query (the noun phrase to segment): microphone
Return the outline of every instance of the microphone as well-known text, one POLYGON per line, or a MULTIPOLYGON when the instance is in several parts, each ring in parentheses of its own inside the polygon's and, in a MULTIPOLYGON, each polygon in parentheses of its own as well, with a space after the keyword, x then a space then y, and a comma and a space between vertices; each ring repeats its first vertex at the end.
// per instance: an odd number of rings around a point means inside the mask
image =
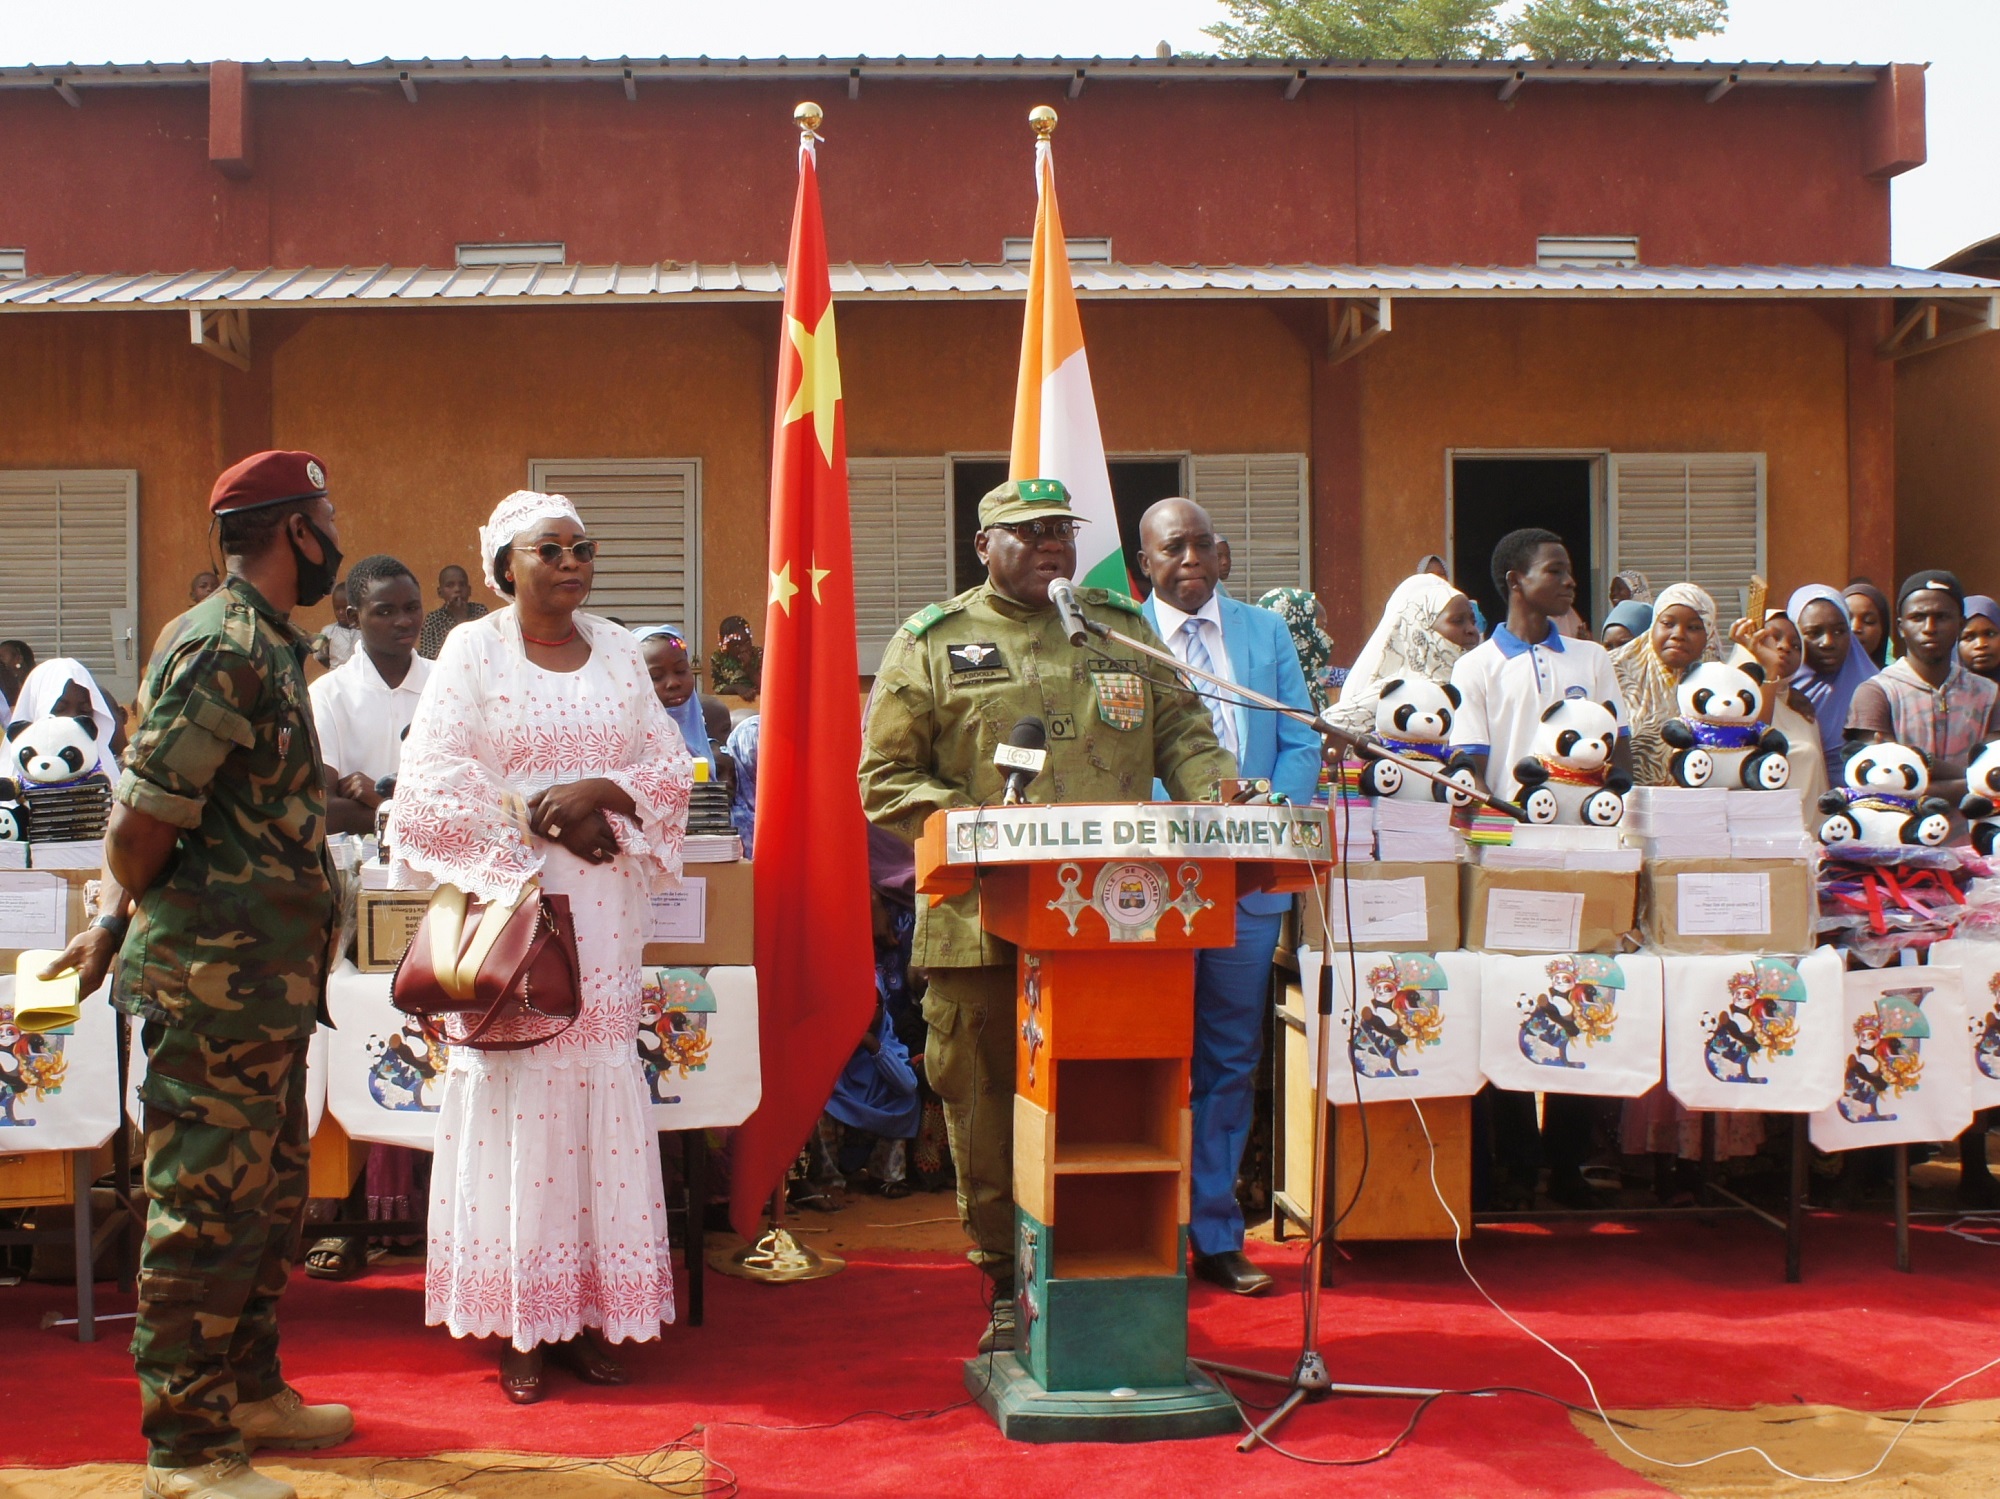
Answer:
POLYGON ((1046 761, 1046 727, 1041 717, 1030 715, 1018 720, 1003 743, 995 748, 994 764, 1006 772, 1003 806, 1024 804, 1027 785, 1042 771, 1046 761))
POLYGON ((1081 610, 1074 583, 1068 579, 1058 578, 1049 584, 1049 599, 1057 610, 1065 634, 1073 646, 1083 646, 1090 630, 1081 610))

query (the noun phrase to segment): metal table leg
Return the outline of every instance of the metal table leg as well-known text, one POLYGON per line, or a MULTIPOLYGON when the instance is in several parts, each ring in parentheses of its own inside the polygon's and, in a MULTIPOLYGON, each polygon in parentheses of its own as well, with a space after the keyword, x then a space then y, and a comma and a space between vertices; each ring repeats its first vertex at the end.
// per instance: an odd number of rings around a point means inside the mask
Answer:
POLYGON ((1791 1118, 1790 1161, 1787 1208, 1785 1278, 1787 1283, 1797 1284, 1802 1280, 1802 1243, 1806 1194, 1809 1166, 1808 1116, 1794 1113, 1791 1118))
POLYGON ((693 1327, 702 1327, 704 1318, 705 1222, 707 1209, 709 1153, 705 1130, 682 1130, 683 1176, 687 1205, 687 1221, 685 1255, 687 1282, 687 1323, 693 1327))
POLYGON ((74 1243, 78 1342, 90 1343, 96 1340, 96 1322, 94 1305, 95 1245, 91 1197, 93 1152, 88 1150, 71 1151, 74 1191, 74 1243))
POLYGON ((1894 1188, 1896 1267, 1900 1272, 1909 1273, 1911 1269, 1909 1235, 1909 1162, 1907 1145, 1894 1145, 1894 1188))

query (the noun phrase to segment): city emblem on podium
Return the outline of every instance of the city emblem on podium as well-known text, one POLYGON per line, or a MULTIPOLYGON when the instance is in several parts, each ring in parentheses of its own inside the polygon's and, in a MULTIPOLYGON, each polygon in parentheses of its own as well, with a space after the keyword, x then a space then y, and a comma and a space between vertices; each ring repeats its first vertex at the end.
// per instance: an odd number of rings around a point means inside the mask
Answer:
POLYGON ((1164 869, 1152 862, 1121 862, 1104 864, 1096 880, 1091 902, 1105 918, 1113 942, 1141 942, 1154 940, 1156 923, 1167 906, 1168 881, 1164 869))

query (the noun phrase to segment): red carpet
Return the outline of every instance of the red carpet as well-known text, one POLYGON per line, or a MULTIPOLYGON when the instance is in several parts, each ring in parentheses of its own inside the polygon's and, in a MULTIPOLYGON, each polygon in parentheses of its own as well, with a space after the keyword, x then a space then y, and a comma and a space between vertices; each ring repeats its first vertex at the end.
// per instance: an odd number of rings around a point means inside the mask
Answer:
MULTIPOLYGON (((758 1429, 832 1422, 866 1408, 905 1413, 961 1400, 959 1365, 982 1322, 975 1275, 961 1260, 862 1254, 830 1280, 774 1289, 711 1275, 707 1326, 680 1328, 629 1355, 633 1386, 593 1391, 556 1374, 553 1398, 525 1410, 500 1400, 490 1354, 421 1326, 420 1274, 413 1268, 378 1272, 347 1286, 298 1279, 286 1302, 287 1370, 306 1395, 355 1405, 359 1435, 342 1453, 404 1455, 474 1447, 581 1454, 639 1451, 705 1425, 707 1450, 754 1496, 878 1495, 1267 1494, 1281 1482, 1372 1495, 1659 1494, 1597 1452, 1553 1405, 1516 1396, 1443 1400, 1394 1458, 1355 1472, 1299 1469, 1270 1453, 1240 1456, 1226 1439, 1136 1447, 1008 1445, 973 1408, 926 1420, 853 1419, 829 1431, 758 1429)), ((1999 1250, 1919 1228, 1911 1277, 1895 1273, 1887 1225, 1867 1219, 1817 1218, 1809 1228, 1805 1285, 1782 1284, 1780 1237, 1740 1219, 1648 1225, 1481 1230, 1468 1253, 1501 1303, 1584 1362, 1609 1406, 1743 1406, 1800 1401, 1879 1409, 1908 1406, 1953 1375, 2000 1352, 1999 1250)), ((1575 1374, 1491 1312, 1464 1281, 1447 1245, 1360 1247, 1326 1300, 1324 1348, 1337 1380, 1405 1385, 1527 1384, 1584 1403, 1575 1374)), ((112 1323, 91 1347, 37 1326, 43 1311, 70 1302, 62 1287, 0 1289, 0 1465, 54 1466, 89 1460, 137 1460, 136 1401, 124 1347, 131 1323, 112 1323)), ((1257 1366, 1288 1366, 1298 1331, 1296 1294, 1245 1302, 1197 1288, 1193 1331, 1198 1351, 1257 1366)), ((1367 1454, 1402 1426, 1405 1401, 1321 1403, 1293 1419, 1282 1440, 1320 1459, 1367 1454)), ((1299 1245, 1252 1250, 1295 1287, 1299 1245)), ((2000 1396, 1999 1372, 1957 1389, 1953 1400, 2000 1396)), ((105 1288, 104 1309, 129 1311, 130 1301, 105 1288)))

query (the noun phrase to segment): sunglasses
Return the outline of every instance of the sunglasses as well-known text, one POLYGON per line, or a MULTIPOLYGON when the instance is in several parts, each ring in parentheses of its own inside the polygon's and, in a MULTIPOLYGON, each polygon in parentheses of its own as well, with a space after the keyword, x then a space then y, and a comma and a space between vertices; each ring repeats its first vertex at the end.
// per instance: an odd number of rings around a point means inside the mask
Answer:
POLYGON ((1035 519, 1027 521, 1011 523, 995 523, 997 528, 1007 530, 1019 539, 1037 541, 1053 538, 1059 541, 1072 541, 1077 534, 1078 522, 1066 519, 1035 519))
POLYGON ((533 546, 512 546, 511 551, 534 554, 546 565, 555 566, 560 564, 566 554, 579 563, 590 563, 599 552, 599 544, 587 538, 567 546, 551 541, 543 542, 533 546))

